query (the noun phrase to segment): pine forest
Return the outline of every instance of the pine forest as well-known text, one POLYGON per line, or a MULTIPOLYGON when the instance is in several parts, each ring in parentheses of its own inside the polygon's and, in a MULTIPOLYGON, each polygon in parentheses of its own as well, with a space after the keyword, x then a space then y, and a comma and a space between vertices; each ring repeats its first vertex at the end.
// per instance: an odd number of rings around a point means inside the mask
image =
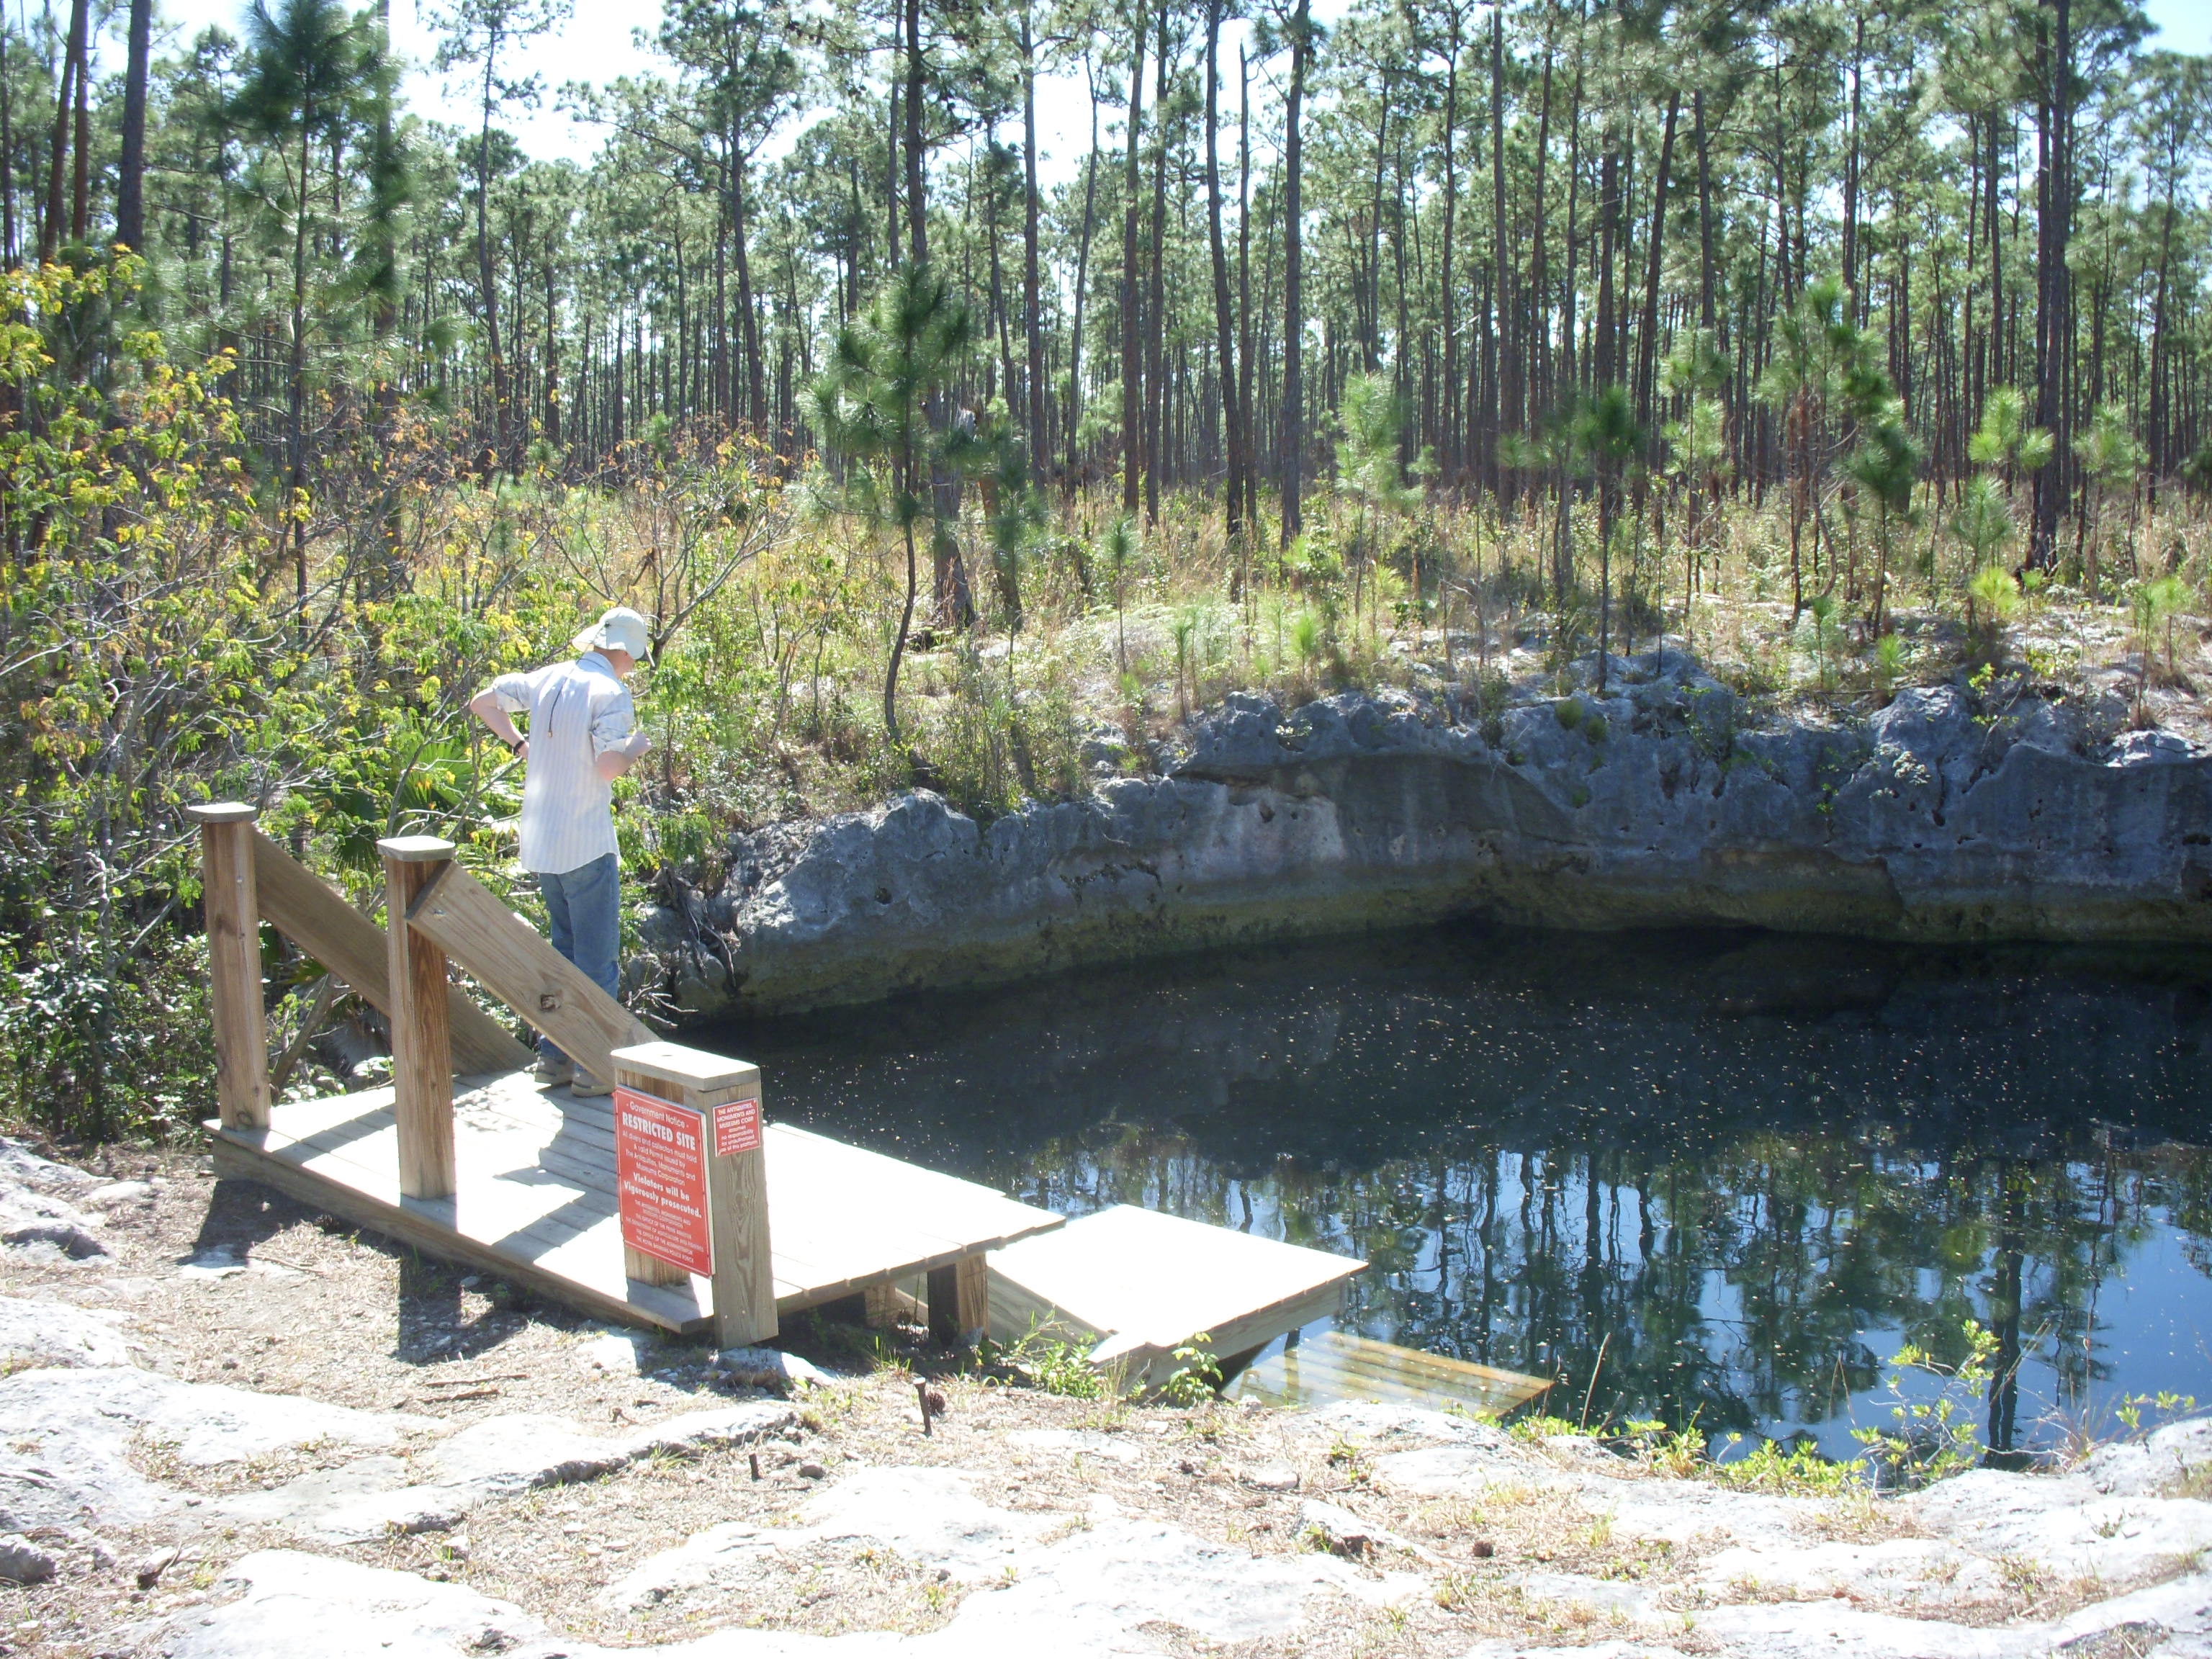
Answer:
MULTIPOLYGON (((2212 59, 2164 49, 2130 0, 1206 0, 1185 9, 1130 0, 670 0, 651 27, 651 74, 559 88, 526 70, 530 43, 574 25, 566 0, 446 0, 434 65, 471 113, 451 126, 409 108, 386 13, 331 0, 256 0, 227 28, 168 29, 147 0, 0 4, 0 1112, 75 1135, 155 1133, 189 1119, 210 1074, 190 802, 234 796, 364 907, 378 902, 377 836, 433 828, 498 880, 521 773, 463 712, 492 672, 546 660, 605 604, 635 605, 654 629, 638 706, 657 747, 617 793, 632 894, 674 905, 720 884, 729 836, 931 788, 984 820, 1161 767, 1182 720, 1231 691, 1402 688, 1469 721, 1686 655, 1745 697, 1848 724, 1910 684, 2033 684, 2107 708, 2116 726, 2196 731, 2212 535, 2212 59), (515 125, 557 104, 599 135, 588 164, 526 154, 515 125), (1039 100, 1077 111, 1070 153, 1042 154, 1039 100)), ((270 954, 270 1039, 295 1090, 328 1086, 307 1039, 343 1010, 326 973, 270 954)))

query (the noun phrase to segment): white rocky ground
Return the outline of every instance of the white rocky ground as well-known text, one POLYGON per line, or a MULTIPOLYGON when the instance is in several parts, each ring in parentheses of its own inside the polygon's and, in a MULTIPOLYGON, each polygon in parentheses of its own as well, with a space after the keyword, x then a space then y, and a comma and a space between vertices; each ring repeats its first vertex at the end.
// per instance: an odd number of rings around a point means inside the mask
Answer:
MULTIPOLYGON (((1365 1405, 1310 1413, 1130 1411, 945 1380, 953 1413, 925 1440, 902 1372, 792 1386, 792 1399, 732 1383, 781 1369, 755 1356, 714 1368, 717 1389, 658 1396, 645 1421, 591 1424, 557 1411, 484 1409, 377 1410, 182 1376, 174 1337, 83 1301, 126 1243, 91 1187, 0 1147, 0 1209, 82 1235, 7 1246, 1 1326, 0 1558, 0 1644, 6 1651, 173 1659, 586 1659, 622 1651, 695 1659, 863 1659, 902 1653, 1437 1655, 1464 1659, 1569 1654, 1601 1659, 1718 1655, 1775 1659, 2212 1658, 2212 1420, 2191 1420, 2096 1453, 2064 1476, 1976 1472, 1896 1501, 1757 1493, 1664 1476, 1571 1436, 1534 1443, 1457 1416, 1365 1405)), ((252 1297, 265 1275, 210 1269, 202 1249, 130 1265, 151 1306, 164 1273, 200 1298, 252 1297)), ((636 1370, 629 1337, 560 1334, 562 1377, 636 1370)), ((301 1240, 281 1236, 296 1285, 319 1275, 301 1240)), ((324 1340, 359 1343, 361 1325, 325 1309, 324 1340)), ((455 1380, 491 1389, 495 1348, 455 1380)))

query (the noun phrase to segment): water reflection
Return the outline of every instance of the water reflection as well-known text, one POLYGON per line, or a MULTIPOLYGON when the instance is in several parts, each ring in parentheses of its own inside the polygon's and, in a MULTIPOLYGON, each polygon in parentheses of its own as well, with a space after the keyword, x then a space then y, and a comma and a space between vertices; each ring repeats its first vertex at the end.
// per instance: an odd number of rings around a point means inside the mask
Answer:
POLYGON ((2017 1381, 1988 1403, 1992 1444, 2029 1448, 2056 1437, 2057 1417, 2102 1418, 2122 1394, 2170 1388, 2212 1397, 2212 1170, 2206 1155, 2212 960, 2043 951, 1936 951, 1747 935, 1559 936, 1469 928, 1091 973, 1003 992, 923 999, 716 1035, 766 1067, 772 1111, 1070 1212, 1129 1201, 1368 1258, 1346 1322, 1365 1334, 1487 1364, 1559 1376, 1594 1417, 1656 1414, 1723 1431, 1804 1437, 1848 1455, 1851 1423, 1880 1420, 1882 1364, 1905 1338, 1956 1358, 1969 1316, 1996 1330, 2017 1381))

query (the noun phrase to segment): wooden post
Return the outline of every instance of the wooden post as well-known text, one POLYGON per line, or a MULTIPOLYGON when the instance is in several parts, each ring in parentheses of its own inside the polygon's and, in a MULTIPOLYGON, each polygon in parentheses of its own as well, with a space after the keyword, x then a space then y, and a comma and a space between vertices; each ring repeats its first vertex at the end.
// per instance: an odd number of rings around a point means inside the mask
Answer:
POLYGON ((948 1346, 959 1345, 988 1331, 988 1274, 986 1257, 981 1253, 960 1258, 950 1266, 930 1270, 927 1279, 927 1304, 932 1340, 948 1346))
MULTIPOLYGON (((618 1086, 635 1090, 700 1112, 705 1158, 715 1337, 721 1347, 750 1346, 774 1337, 779 1330, 773 1279, 759 1072, 751 1065, 668 1042, 653 1042, 613 1048, 614 1080, 618 1086)), ((631 1276, 660 1283, 639 1269, 661 1270, 665 1266, 624 1247, 631 1276)))
POLYGON ((204 878, 204 905, 210 945, 210 966, 216 1056, 219 1119, 224 1129, 259 1130, 270 1123, 270 1098, 259 940, 259 917, 252 845, 258 808, 237 801, 188 806, 187 816, 201 825, 204 878))
POLYGON ((456 1182, 452 1082, 452 1045, 446 957, 437 944, 409 924, 406 913, 416 896, 453 856, 455 844, 434 836, 404 836, 380 840, 386 879, 387 957, 400 1194, 406 1198, 438 1199, 453 1196, 456 1182))

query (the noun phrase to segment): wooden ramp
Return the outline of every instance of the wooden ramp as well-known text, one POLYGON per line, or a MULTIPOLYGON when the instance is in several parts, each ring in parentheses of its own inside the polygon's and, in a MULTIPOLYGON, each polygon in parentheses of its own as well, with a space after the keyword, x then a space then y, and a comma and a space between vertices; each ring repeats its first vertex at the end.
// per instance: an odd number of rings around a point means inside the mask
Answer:
POLYGON ((1212 1351, 1227 1360, 1255 1351, 1285 1333, 1338 1311, 1345 1282, 1366 1267, 1362 1261, 1125 1205, 1075 1220, 1057 1231, 997 1249, 988 1258, 992 1336, 1004 1344, 1018 1341, 1033 1328, 1054 1324, 1094 1342, 1092 1364, 1121 1369, 1132 1388, 1158 1384, 1174 1369, 1173 1351, 1195 1334, 1206 1334, 1212 1351))
POLYGON ((1297 1342, 1250 1365, 1237 1380, 1231 1394, 1282 1406, 1310 1406, 1350 1401, 1404 1402, 1440 1410, 1453 1407, 1499 1417, 1542 1395, 1553 1385, 1547 1379, 1500 1370, 1340 1331, 1328 1331, 1297 1342))
MULTIPOLYGON (((613 1112, 608 1099, 580 1099, 520 1073, 457 1079, 453 1101, 455 1186, 452 1196, 422 1200, 401 1195, 394 1091, 390 1087, 272 1108, 266 1128, 215 1127, 214 1153, 218 1173, 253 1179, 443 1258, 459 1260, 544 1295, 605 1316, 685 1334, 711 1322, 714 1291, 706 1276, 659 1285, 628 1276, 617 1209, 613 1112)), ((779 1316, 913 1276, 952 1273, 991 1249, 1061 1225, 1061 1218, 979 1186, 785 1125, 768 1124, 763 1139, 774 1301, 779 1316)))

